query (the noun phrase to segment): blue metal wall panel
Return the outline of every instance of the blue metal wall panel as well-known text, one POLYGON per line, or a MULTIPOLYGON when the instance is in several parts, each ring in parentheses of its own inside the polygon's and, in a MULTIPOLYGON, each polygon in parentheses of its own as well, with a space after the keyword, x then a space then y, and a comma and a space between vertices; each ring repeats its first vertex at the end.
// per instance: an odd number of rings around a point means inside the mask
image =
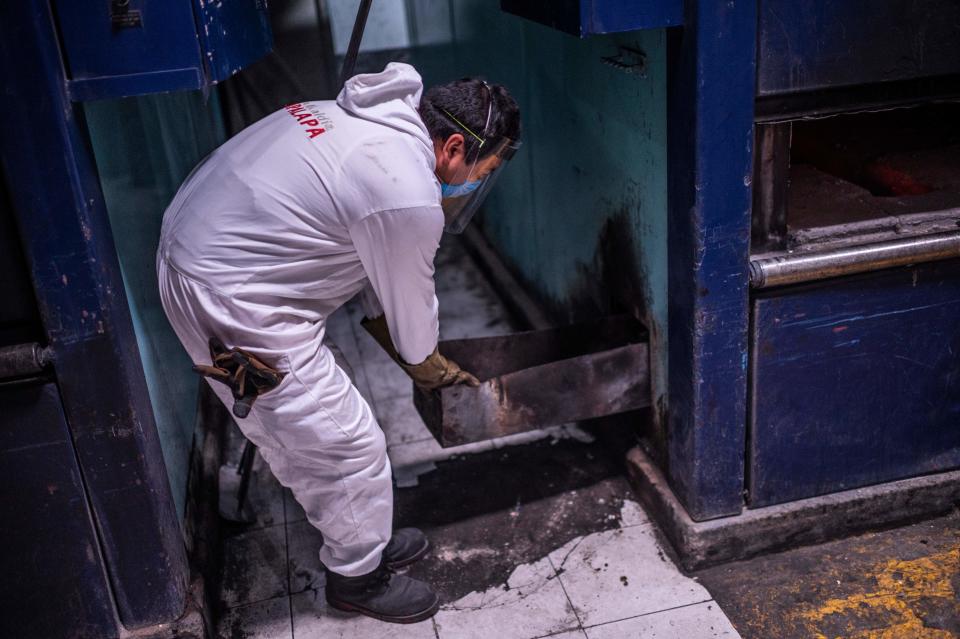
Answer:
POLYGON ((766 295, 754 301, 754 341, 751 348, 752 370, 751 468, 750 505, 763 506, 960 466, 960 262, 952 261, 874 274, 766 295))
POLYGON ((742 511, 746 413, 746 380, 748 321, 748 262, 750 231, 751 157, 755 71, 756 1, 689 0, 683 30, 676 30, 670 51, 671 72, 668 83, 669 249, 669 401, 670 419, 667 475, 672 488, 691 516, 698 521, 742 511))

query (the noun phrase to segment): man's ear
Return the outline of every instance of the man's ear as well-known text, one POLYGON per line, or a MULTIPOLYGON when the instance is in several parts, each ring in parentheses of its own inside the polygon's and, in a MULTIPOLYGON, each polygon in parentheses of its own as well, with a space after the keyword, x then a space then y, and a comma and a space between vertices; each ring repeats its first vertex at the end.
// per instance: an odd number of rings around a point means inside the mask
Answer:
POLYGON ((444 143, 443 143, 441 151, 445 158, 451 160, 455 158, 457 154, 464 154, 465 150, 464 149, 465 140, 463 134, 455 133, 448 137, 444 143))

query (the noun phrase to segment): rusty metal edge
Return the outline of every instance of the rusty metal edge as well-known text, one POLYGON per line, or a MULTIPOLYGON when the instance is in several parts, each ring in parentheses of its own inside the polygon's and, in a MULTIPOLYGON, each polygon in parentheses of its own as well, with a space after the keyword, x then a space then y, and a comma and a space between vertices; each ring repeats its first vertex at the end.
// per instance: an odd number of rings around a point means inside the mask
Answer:
POLYGON ((521 393, 518 401, 510 402, 509 388, 529 388, 539 379, 545 379, 558 373, 560 369, 575 366, 590 367, 597 361, 613 361, 628 354, 635 367, 631 382, 619 391, 616 397, 607 397, 602 392, 583 388, 579 389, 583 396, 599 395, 599 401, 608 405, 607 415, 617 414, 650 406, 649 384, 650 380, 648 343, 636 343, 528 368, 493 378, 474 388, 462 386, 450 387, 429 393, 415 391, 415 404, 428 428, 443 448, 462 445, 539 429, 548 426, 598 417, 588 409, 589 402, 574 400, 567 406, 572 412, 561 417, 554 414, 534 411, 521 393))

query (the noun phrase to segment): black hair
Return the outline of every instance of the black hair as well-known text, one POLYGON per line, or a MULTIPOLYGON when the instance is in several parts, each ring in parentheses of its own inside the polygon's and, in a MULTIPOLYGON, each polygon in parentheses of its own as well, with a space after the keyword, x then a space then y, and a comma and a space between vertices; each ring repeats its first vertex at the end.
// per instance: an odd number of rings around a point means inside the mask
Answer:
POLYGON ((479 142, 460 127, 454 119, 458 120, 480 137, 484 137, 484 129, 492 99, 491 117, 486 136, 488 143, 481 148, 480 158, 485 157, 497 147, 496 142, 505 137, 515 141, 520 139, 521 128, 519 106, 503 85, 487 84, 476 78, 464 78, 449 83, 432 87, 424 94, 420 102, 419 111, 432 140, 445 140, 456 132, 464 135, 467 152, 471 152, 479 142))

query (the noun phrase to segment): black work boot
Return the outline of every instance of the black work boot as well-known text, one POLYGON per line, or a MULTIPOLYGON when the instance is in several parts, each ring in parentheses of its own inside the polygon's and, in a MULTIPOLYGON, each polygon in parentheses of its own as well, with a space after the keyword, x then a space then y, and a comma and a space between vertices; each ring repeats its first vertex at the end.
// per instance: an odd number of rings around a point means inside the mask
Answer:
POLYGON ((383 561, 389 568, 394 569, 406 566, 425 556, 430 547, 429 541, 424 533, 416 528, 402 528, 395 531, 383 552, 383 561))
POLYGON ((325 594, 327 602, 331 607, 344 611, 360 613, 383 621, 395 623, 415 623, 432 617, 439 610, 439 599, 430 586, 424 582, 396 574, 382 562, 379 568, 368 574, 356 577, 346 577, 327 570, 325 594))

